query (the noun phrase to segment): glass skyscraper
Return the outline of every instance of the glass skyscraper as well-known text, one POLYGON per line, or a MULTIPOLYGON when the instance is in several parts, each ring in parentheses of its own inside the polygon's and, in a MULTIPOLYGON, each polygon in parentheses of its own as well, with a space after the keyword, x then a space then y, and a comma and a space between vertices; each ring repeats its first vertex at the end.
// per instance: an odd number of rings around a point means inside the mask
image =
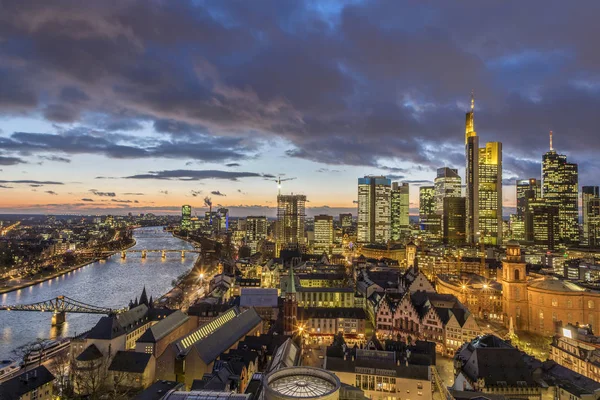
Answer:
POLYGON ((397 241, 408 236, 410 232, 409 219, 409 206, 410 202, 409 197, 409 183, 404 183, 400 184, 397 182, 393 182, 390 195, 391 199, 390 209, 391 211, 391 239, 397 241))
POLYGON ((582 186, 582 214, 583 232, 582 245, 587 246, 594 247, 598 246, 600 238, 599 236, 600 232, 600 187, 596 186, 582 186))
POLYGON ((391 180, 383 176, 366 176, 358 179, 358 207, 357 230, 357 241, 360 243, 386 243, 390 240, 391 234, 391 213, 390 209, 391 185, 391 180))

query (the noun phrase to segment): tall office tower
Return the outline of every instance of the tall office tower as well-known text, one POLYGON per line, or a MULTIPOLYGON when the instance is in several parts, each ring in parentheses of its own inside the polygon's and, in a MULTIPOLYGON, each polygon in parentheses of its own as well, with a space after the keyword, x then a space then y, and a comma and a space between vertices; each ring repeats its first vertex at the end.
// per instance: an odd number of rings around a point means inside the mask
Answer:
POLYGON ((445 197, 443 200, 443 213, 442 217, 443 233, 443 243, 451 245, 461 245, 465 243, 466 235, 465 229, 466 227, 466 198, 462 197, 445 197))
POLYGON ((600 197, 596 197, 589 200, 587 204, 588 238, 587 237, 588 243, 586 244, 590 247, 595 249, 600 248, 600 197))
POLYGON ((435 196, 435 186, 421 186, 419 190, 419 208, 420 230, 428 233, 432 235, 439 235, 441 231, 441 224, 442 216, 435 212, 436 207, 435 196))
POLYGON ((441 216, 443 213, 443 199, 446 197, 461 197, 461 178, 458 173, 458 169, 452 169, 447 167, 437 168, 437 175, 434 181, 435 189, 435 212, 441 216))
POLYGON ((528 201, 541 198, 541 182, 539 179, 532 178, 528 179, 516 180, 516 214, 522 218, 525 214, 526 210, 528 201))
MULTIPOLYGON (((592 220, 592 225, 595 220, 594 209, 591 203, 592 200, 600 198, 600 187, 596 186, 582 186, 582 214, 583 232, 582 245, 586 246, 590 246, 590 220, 592 220)), ((595 231, 594 227, 591 229, 595 231)))
POLYGON ((183 230, 190 230, 191 228, 191 206, 189 205, 183 205, 182 207, 181 228, 183 230))
POLYGON ((397 182, 392 183, 391 195, 391 203, 390 207, 391 213, 391 239, 397 241, 409 236, 410 232, 409 219, 409 183, 404 183, 400 184, 397 182))
POLYGON ((479 196, 478 218, 480 239, 483 243, 491 245, 498 245, 502 244, 503 225, 502 190, 502 144, 499 142, 486 143, 485 147, 479 149, 479 196))
POLYGON ((391 226, 390 222, 391 218, 390 205, 391 180, 383 176, 367 176, 358 180, 358 214, 357 241, 360 243, 386 243, 390 240, 391 232, 391 226))
POLYGON ((470 111, 466 113, 465 140, 466 166, 465 174, 466 196, 466 242, 471 244, 477 242, 477 234, 479 227, 479 139, 474 128, 474 96, 472 92, 471 99, 471 107, 470 111))
POLYGON ((277 249, 280 250, 284 248, 296 248, 304 244, 305 228, 305 211, 306 195, 291 195, 278 195, 277 198, 278 201, 276 235, 277 249))
POLYGON ((343 214, 339 214, 339 218, 340 224, 343 229, 352 227, 353 217, 351 213, 341 213, 343 214))
POLYGON ((249 242, 256 242, 267 239, 267 234, 268 222, 266 216, 248 216, 245 221, 246 240, 249 242))
POLYGON ((559 209, 557 205, 548 204, 547 200, 542 198, 528 201, 525 217, 525 239, 537 245, 542 245, 546 246, 548 250, 554 250, 555 246, 559 239, 560 224, 559 223, 559 209))
POLYGON ((578 207, 578 168, 577 164, 567 163, 567 156, 559 154, 555 151, 552 145, 552 131, 550 134, 550 150, 542 156, 542 195, 548 205, 553 205, 558 207, 559 227, 559 240, 564 243, 579 243, 579 227, 578 220, 579 216, 578 207))
POLYGON ((325 251, 329 252, 333 244, 334 235, 333 222, 333 217, 328 215, 318 215, 314 217, 314 247, 315 251, 325 251))

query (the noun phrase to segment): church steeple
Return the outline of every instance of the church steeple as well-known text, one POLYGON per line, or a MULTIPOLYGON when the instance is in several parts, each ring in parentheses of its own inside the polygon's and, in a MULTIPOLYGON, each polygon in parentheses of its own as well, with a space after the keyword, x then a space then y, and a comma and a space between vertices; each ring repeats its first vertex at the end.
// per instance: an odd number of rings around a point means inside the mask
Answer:
POLYGON ((471 93, 471 101, 470 110, 466 114, 465 137, 465 143, 467 143, 469 137, 476 136, 476 133, 474 129, 474 109, 475 105, 474 92, 473 90, 471 93))

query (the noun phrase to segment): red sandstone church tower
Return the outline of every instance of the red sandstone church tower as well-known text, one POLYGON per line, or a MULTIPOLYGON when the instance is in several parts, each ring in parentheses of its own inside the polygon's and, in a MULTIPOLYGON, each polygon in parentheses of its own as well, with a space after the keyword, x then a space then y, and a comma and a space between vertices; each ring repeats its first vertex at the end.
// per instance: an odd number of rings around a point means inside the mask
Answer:
POLYGON ((285 298, 284 303, 284 335, 292 336, 295 332, 297 325, 297 295, 295 285, 295 280, 293 272, 293 267, 290 266, 289 280, 287 286, 285 298))
POLYGON ((518 242, 512 240, 507 243, 506 258, 503 262, 502 271, 502 299, 504 319, 505 326, 511 328, 511 323, 514 331, 529 330, 529 325, 527 289, 526 263, 522 261, 520 246, 518 242))

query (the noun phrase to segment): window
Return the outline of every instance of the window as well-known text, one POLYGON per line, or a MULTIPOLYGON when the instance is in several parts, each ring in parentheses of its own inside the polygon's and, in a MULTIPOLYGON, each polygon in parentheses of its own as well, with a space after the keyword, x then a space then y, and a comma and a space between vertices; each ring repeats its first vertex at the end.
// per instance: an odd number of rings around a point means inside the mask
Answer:
POLYGON ((552 306, 554 307, 558 307, 558 300, 554 298, 552 300, 552 306))
POLYGON ((567 308, 572 308, 572 301, 573 300, 569 299, 567 301, 567 308))
POLYGON ((514 280, 517 281, 520 279, 520 271, 517 269, 515 269, 514 274, 514 280))
POLYGON ((593 309, 594 307, 594 302, 593 300, 589 300, 588 303, 588 307, 589 309, 593 309))

